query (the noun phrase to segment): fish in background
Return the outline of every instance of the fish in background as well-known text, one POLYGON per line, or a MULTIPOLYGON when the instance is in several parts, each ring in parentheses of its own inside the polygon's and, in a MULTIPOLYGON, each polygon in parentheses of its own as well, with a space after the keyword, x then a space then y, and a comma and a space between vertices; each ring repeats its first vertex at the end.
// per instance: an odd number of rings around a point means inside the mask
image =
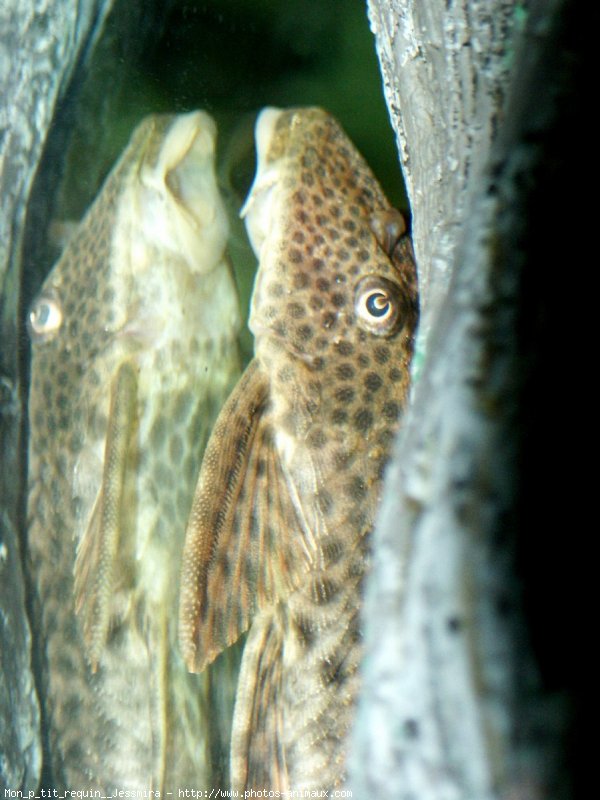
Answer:
POLYGON ((390 448, 408 397, 414 336, 418 318, 417 282, 412 247, 402 215, 391 207, 369 168, 335 120, 317 107, 282 111, 268 108, 261 113, 256 124, 257 173, 244 210, 248 233, 259 263, 251 304, 250 328, 254 336, 254 356, 221 412, 206 449, 184 545, 180 608, 180 641, 187 665, 199 672, 249 628, 238 684, 231 749, 232 787, 238 790, 324 790, 340 786, 345 778, 345 755, 358 689, 362 639, 360 613, 363 581, 369 565, 370 541, 390 448))
POLYGON ((177 611, 181 549, 201 459, 209 431, 240 370, 237 341, 240 325, 238 299, 225 251, 229 227, 214 175, 216 125, 204 111, 177 116, 155 115, 143 120, 31 306, 28 322, 32 351, 30 388, 27 527, 29 572, 34 591, 34 616, 40 651, 42 699, 54 787, 75 789, 175 791, 178 787, 211 788, 216 777, 211 769, 210 676, 189 675, 177 644, 177 611))

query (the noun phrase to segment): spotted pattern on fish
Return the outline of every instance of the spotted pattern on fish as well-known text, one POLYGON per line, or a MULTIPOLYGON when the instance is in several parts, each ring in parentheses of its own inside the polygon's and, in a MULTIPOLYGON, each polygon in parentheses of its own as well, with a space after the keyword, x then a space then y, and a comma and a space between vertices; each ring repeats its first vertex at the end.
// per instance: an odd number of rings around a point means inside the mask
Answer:
POLYGON ((212 423, 239 372, 236 340, 240 320, 236 293, 224 253, 228 227, 214 176, 215 125, 207 114, 198 112, 177 117, 153 116, 142 122, 63 254, 47 278, 29 314, 32 355, 29 418, 28 550, 30 575, 35 589, 35 630, 42 662, 42 695, 55 788, 115 790, 174 790, 180 787, 211 787, 207 676, 189 676, 178 651, 176 625, 181 548, 203 449, 212 423))
POLYGON ((244 211, 248 232, 259 262, 251 306, 250 327, 255 337, 255 357, 221 412, 207 447, 186 536, 180 608, 180 637, 187 664, 199 671, 249 627, 237 693, 232 742, 232 779, 234 789, 324 790, 344 783, 346 746, 359 685, 361 646, 360 610, 363 580, 369 564, 370 540, 390 447, 407 401, 418 304, 415 265, 403 216, 389 205, 373 174, 335 120, 321 109, 264 110, 257 123, 258 171, 244 211))

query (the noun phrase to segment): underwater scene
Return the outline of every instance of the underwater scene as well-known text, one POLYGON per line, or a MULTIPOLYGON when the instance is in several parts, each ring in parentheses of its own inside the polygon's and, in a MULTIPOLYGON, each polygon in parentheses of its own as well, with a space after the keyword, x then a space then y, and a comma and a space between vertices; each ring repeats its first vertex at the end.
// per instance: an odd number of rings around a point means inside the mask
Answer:
POLYGON ((19 519, 19 549, 0 556, 20 561, 24 590, 23 611, 11 610, 22 653, 32 663, 29 722, 10 702, 0 707, 8 744, 1 772, 8 798, 23 790, 83 797, 348 797, 346 759, 360 684, 362 595, 386 464, 408 398, 419 303, 408 208, 366 8, 362 0, 241 0, 129 2, 114 0, 94 39, 84 49, 54 113, 28 202, 23 237, 23 270, 15 348, 25 380, 25 418, 18 438, 2 420, 6 463, 23 465, 17 472, 3 465, 4 519, 19 519))

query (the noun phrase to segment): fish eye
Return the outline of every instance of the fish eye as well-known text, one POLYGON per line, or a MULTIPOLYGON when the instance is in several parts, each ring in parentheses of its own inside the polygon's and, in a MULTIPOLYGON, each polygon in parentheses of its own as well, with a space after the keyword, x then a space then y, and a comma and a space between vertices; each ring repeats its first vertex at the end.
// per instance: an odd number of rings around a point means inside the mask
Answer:
POLYGON ((375 276, 368 276, 357 283, 355 294, 355 309, 359 324, 375 335, 387 336, 396 331, 401 320, 401 290, 398 285, 386 279, 375 276))
POLYGON ((365 308, 370 315, 375 318, 384 318, 391 313, 392 305, 386 293, 376 290, 374 290, 365 297, 365 308))
POLYGON ((61 306, 59 302, 56 298, 45 296, 40 296, 33 304, 29 312, 27 322, 27 327, 31 340, 36 343, 49 341, 57 334, 61 327, 63 322, 63 314, 61 306))

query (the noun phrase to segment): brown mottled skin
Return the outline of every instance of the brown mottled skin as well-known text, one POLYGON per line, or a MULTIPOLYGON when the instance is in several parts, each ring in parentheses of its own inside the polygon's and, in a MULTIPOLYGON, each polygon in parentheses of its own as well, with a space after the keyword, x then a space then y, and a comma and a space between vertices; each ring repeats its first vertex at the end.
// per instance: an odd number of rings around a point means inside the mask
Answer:
POLYGON ((322 110, 311 108, 286 111, 264 110, 257 124, 258 171, 245 211, 248 230, 259 260, 249 325, 255 336, 255 356, 221 413, 206 451, 184 547, 180 626, 181 645, 188 665, 199 671, 249 627, 237 693, 232 746, 232 780, 234 789, 330 789, 344 782, 346 745, 359 685, 361 594, 384 469, 407 397, 418 306, 416 276, 411 244, 401 215, 392 209, 368 167, 334 119, 322 110))
POLYGON ((54 788, 77 790, 176 790, 180 787, 210 788, 213 784, 209 761, 210 725, 207 715, 207 676, 190 676, 177 646, 178 579, 183 539, 204 444, 219 407, 239 373, 236 340, 239 323, 236 293, 224 253, 228 227, 214 177, 215 124, 200 112, 178 117, 149 117, 136 129, 127 148, 43 286, 29 316, 32 351, 29 421, 28 549, 30 573, 35 592, 35 630, 42 669, 42 696, 54 788))

